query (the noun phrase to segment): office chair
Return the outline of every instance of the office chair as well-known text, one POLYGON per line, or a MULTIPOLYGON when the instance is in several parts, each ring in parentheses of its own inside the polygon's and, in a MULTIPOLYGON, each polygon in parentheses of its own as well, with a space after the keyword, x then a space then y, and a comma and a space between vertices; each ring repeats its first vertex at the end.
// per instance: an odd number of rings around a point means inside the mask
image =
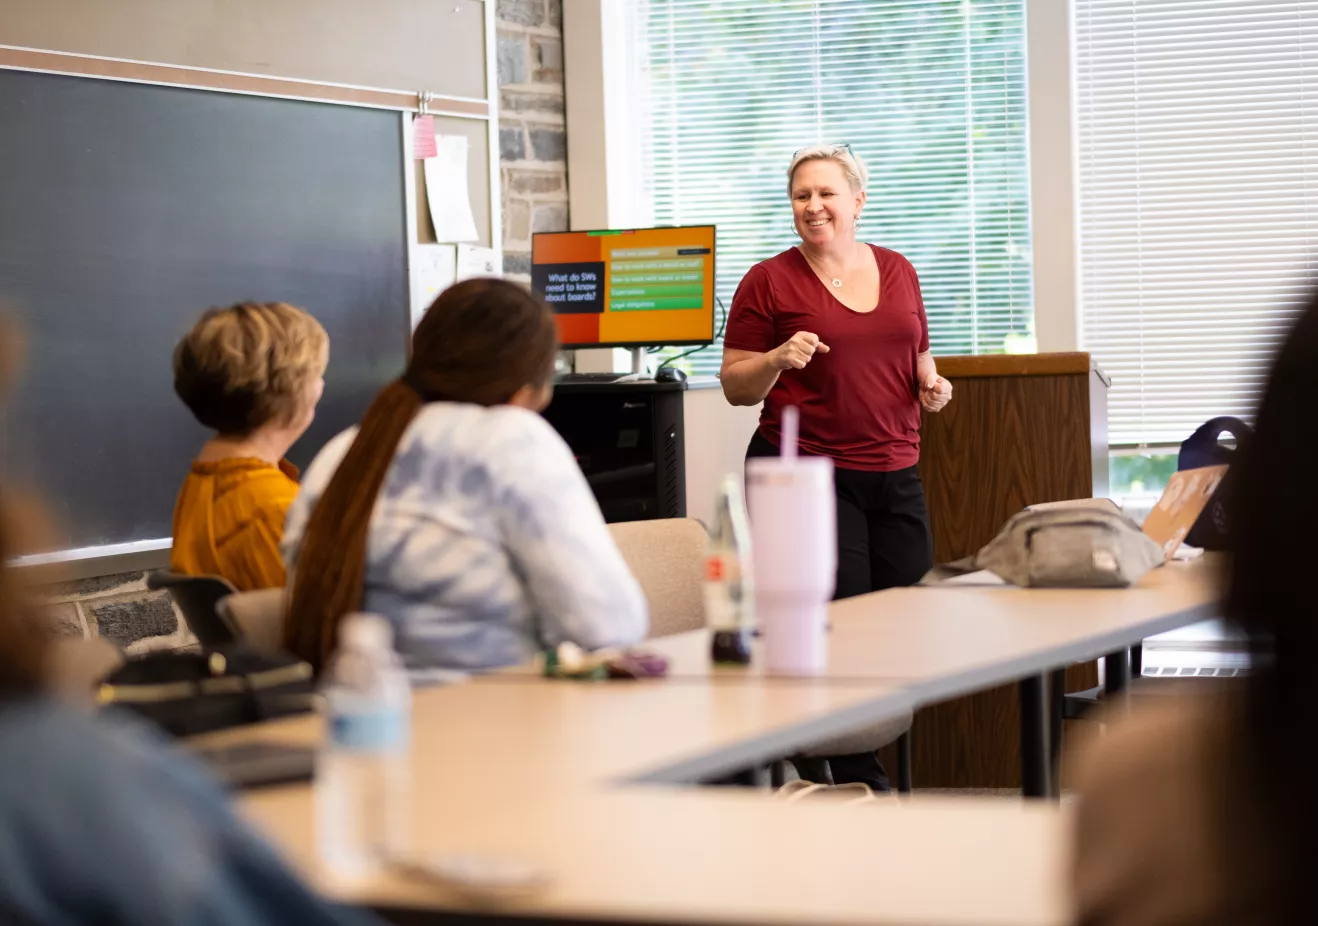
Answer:
MULTIPOLYGON (((708 537, 705 527, 699 520, 688 518, 671 518, 608 524, 609 529, 625 561, 645 593, 650 606, 650 639, 703 628, 706 623, 702 586, 704 573, 704 560, 708 537)), ((911 789, 910 716, 846 734, 804 752, 803 758, 820 758, 875 750, 896 741, 899 757, 896 782, 898 793, 909 793, 911 789)), ((770 785, 780 787, 787 776, 784 761, 770 765, 770 785)), ((758 772, 751 772, 741 780, 750 781, 758 778, 758 772)))
POLYGON ((674 518, 611 523, 608 527, 626 563, 647 598, 650 616, 649 638, 661 637, 703 628, 706 622, 703 592, 704 562, 708 536, 700 521, 689 518, 674 518))
POLYGON ((216 605, 219 615, 235 629, 239 639, 256 651, 269 654, 283 654, 283 621, 286 591, 283 587, 238 592, 221 599, 216 605))
POLYGON ((145 585, 152 590, 167 590, 182 613, 187 626, 203 646, 214 646, 236 642, 242 635, 217 609, 218 601, 237 591, 231 583, 217 576, 190 576, 166 570, 159 570, 148 575, 145 585))

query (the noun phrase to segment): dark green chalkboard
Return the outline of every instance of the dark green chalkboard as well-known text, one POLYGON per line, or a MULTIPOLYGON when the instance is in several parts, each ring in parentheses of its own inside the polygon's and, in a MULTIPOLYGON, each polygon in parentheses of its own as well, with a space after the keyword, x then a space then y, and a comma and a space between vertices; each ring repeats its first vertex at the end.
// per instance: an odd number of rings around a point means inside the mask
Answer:
POLYGON ((402 368, 409 331, 404 157, 398 112, 16 71, 0 71, 0 300, 17 310, 28 336, 27 372, 4 423, 0 456, 5 482, 35 485, 57 518, 67 547, 86 547, 168 537, 175 493, 204 434, 173 395, 170 359, 174 343, 204 308, 247 299, 288 301, 320 318, 331 336, 331 362, 317 422, 291 455, 303 466, 330 436, 356 421, 380 386, 402 368))

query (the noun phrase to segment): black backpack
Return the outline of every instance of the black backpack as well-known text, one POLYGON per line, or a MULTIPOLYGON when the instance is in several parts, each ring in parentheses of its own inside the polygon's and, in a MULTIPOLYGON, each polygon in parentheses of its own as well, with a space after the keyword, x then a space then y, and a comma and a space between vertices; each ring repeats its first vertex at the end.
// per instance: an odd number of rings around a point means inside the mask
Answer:
POLYGON ((290 654, 269 654, 258 652, 245 644, 234 642, 194 652, 155 652, 131 660, 107 677, 99 687, 98 698, 101 705, 129 710, 153 722, 173 736, 182 737, 309 711, 313 708, 314 684, 312 666, 290 654))
MULTIPOLYGON (((1201 426, 1181 444, 1178 459, 1178 471, 1215 465, 1232 464, 1239 450, 1252 434, 1252 429, 1243 421, 1235 417, 1223 416, 1212 419, 1201 426), (1234 450, 1218 442, 1223 433, 1231 435, 1237 445, 1234 450)), ((1227 500, 1230 496, 1233 472, 1229 471, 1207 504, 1185 539, 1186 544, 1208 550, 1225 550, 1228 530, 1227 500)))

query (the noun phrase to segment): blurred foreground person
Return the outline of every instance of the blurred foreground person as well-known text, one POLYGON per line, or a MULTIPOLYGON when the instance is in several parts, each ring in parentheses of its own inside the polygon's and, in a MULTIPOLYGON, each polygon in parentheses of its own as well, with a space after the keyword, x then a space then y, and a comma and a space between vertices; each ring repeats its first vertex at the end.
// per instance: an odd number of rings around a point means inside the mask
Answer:
POLYGON ((1225 575, 1223 614, 1250 639, 1253 666, 1246 681, 1219 694, 1179 699, 1111 728, 1082 763, 1076 880, 1081 924, 1136 926, 1208 924, 1294 924, 1318 922, 1318 795, 1308 758, 1318 727, 1318 673, 1311 662, 1318 651, 1318 626, 1311 580, 1318 547, 1318 488, 1310 469, 1318 453, 1318 295, 1311 300, 1277 354, 1257 416, 1255 433, 1233 468, 1229 519, 1231 557, 1225 575))
MULTIPOLYGON (((140 926, 302 923, 343 924, 371 922, 370 918, 327 903, 302 884, 269 847, 238 820, 225 797, 200 766, 180 754, 152 730, 130 720, 97 715, 53 695, 47 682, 52 643, 45 619, 27 600, 8 561, 21 539, 9 506, 0 497, 0 923, 39 926, 104 923, 140 926)), ((11 356, 10 346, 0 342, 0 367, 11 356)), ((0 394, 10 379, 9 370, 0 368, 0 394)))

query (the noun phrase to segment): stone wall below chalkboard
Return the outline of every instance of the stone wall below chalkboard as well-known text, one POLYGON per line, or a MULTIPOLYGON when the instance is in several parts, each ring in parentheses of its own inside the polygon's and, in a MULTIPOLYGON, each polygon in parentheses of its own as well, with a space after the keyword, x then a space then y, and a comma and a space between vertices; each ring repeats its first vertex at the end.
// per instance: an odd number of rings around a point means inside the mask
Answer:
POLYGON ((176 649, 196 645, 195 637, 189 632, 167 592, 147 590, 144 572, 132 572, 53 584, 37 589, 53 632, 60 637, 104 638, 130 654, 162 649, 176 649))

